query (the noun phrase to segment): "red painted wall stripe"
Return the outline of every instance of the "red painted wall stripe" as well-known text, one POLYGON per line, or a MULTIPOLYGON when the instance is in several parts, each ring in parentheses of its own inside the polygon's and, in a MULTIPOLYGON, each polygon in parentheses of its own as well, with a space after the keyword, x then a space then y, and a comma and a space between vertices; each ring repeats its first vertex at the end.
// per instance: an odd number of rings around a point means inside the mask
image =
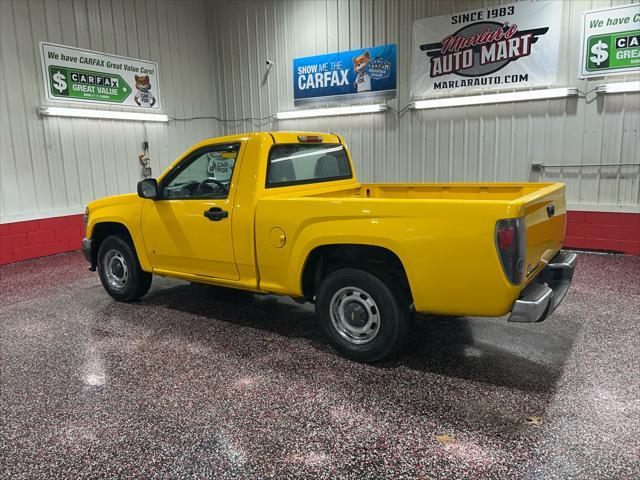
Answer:
MULTIPOLYGON (((0 224, 0 265, 76 250, 80 249, 83 235, 82 214, 4 224, 0 224)), ((568 215, 565 246, 571 248, 611 251, 636 255, 640 255, 640 213, 618 213, 570 211, 568 215)))
POLYGON ((567 227, 564 246, 568 247, 619 252, 635 255, 640 255, 640 213, 586 212, 568 211, 567 227))
POLYGON ((83 236, 83 214, 26 221, 4 224, 0 224, 0 265, 6 264, 39 257, 72 251, 80 249, 83 236))

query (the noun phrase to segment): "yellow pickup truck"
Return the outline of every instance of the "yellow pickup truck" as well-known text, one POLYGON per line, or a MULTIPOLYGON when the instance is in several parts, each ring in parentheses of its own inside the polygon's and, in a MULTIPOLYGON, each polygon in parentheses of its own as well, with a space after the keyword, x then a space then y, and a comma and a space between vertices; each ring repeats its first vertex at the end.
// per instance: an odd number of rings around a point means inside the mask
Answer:
POLYGON ((398 351, 411 328, 411 311, 450 316, 500 316, 510 313, 509 321, 536 322, 544 320, 560 303, 571 283, 577 255, 561 250, 565 230, 566 208, 563 183, 362 184, 356 180, 350 155, 341 136, 327 133, 262 132, 213 138, 193 146, 156 179, 140 180, 137 193, 109 197, 89 203, 85 215, 86 235, 82 248, 92 270, 97 269, 104 288, 116 301, 133 301, 148 293, 153 274, 265 293, 284 295, 314 303, 318 319, 331 344, 344 355, 360 361, 379 361, 398 351))

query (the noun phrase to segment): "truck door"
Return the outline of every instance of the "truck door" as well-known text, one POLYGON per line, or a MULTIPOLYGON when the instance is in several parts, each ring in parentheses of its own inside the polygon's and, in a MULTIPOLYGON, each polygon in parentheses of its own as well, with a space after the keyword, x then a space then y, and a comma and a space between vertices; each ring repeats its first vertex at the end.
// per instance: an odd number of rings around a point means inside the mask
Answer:
POLYGON ((146 249, 154 271, 159 273, 163 271, 236 280, 239 276, 234 256, 232 229, 233 211, 237 173, 236 164, 241 158, 241 142, 208 145, 189 154, 159 182, 158 200, 146 200, 142 212, 141 225, 146 249))

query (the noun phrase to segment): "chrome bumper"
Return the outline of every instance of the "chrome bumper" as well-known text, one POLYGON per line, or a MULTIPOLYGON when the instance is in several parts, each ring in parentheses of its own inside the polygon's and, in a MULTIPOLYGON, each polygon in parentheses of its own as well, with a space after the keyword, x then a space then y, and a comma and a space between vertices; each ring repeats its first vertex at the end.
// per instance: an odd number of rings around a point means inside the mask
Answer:
POLYGON ((511 314, 507 320, 511 322, 540 322, 546 319, 559 305, 565 296, 571 284, 577 259, 577 254, 565 251, 560 251, 541 272, 533 282, 524 289, 520 297, 514 304, 511 314))

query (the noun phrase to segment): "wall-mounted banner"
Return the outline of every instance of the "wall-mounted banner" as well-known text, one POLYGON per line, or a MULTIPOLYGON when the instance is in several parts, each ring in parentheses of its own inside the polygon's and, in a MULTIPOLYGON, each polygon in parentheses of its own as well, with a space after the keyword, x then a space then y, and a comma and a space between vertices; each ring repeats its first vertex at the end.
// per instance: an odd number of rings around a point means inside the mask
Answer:
POLYGON ((294 93, 295 105, 309 102, 326 101, 339 98, 340 100, 370 96, 390 98, 395 96, 396 88, 396 64, 397 51, 395 43, 381 46, 294 59, 293 65, 294 93))
POLYGON ((602 76, 635 72, 640 72, 640 3, 588 11, 583 13, 581 61, 581 78, 593 76, 602 76))
POLYGON ((413 25, 412 60, 412 95, 417 98, 442 93, 467 92, 488 89, 509 89, 530 86, 555 84, 557 70, 563 2, 557 1, 508 3, 507 4, 417 20, 413 25))
POLYGON ((158 110, 161 104, 160 99, 157 64, 149 61, 124 57, 45 42, 40 42, 40 49, 42 62, 45 96, 48 101, 59 102, 72 102, 115 105, 158 110))

